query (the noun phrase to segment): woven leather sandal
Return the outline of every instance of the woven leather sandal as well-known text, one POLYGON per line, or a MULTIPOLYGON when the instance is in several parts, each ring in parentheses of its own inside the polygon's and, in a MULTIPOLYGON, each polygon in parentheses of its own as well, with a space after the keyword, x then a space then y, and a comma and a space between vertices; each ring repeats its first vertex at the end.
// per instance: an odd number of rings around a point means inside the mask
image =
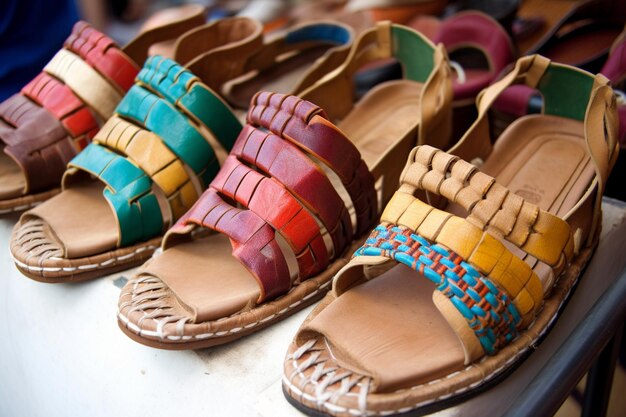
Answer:
POLYGON ((483 91, 477 102, 480 117, 449 154, 429 146, 419 146, 410 154, 399 188, 381 216, 382 222, 334 279, 332 292, 310 313, 289 348, 284 365, 283 388, 289 402, 309 415, 355 416, 418 416, 452 404, 491 384, 526 358, 550 328, 597 244, 601 223, 600 205, 604 184, 617 155, 615 108, 615 98, 607 79, 536 56, 521 58, 512 72, 499 82, 483 91), (522 82, 541 89, 546 100, 545 114, 522 117, 491 146, 487 111, 496 96, 512 83, 522 82), (445 197, 450 203, 444 212, 414 197, 418 190, 445 197), (480 169, 464 160, 483 161, 480 169))
POLYGON ((187 31, 204 23, 204 7, 194 6, 185 8, 184 17, 141 34, 124 48, 118 47, 111 39, 82 22, 76 23, 64 46, 47 65, 42 72, 19 92, 0 104, 0 145, 4 149, 0 156, 0 214, 24 210, 37 204, 60 192, 61 179, 67 163, 88 144, 102 125, 113 113, 116 106, 131 86, 152 45, 175 38, 187 31))
MULTIPOLYGON (((380 205, 388 200, 395 189, 402 168, 396 162, 405 158, 418 139, 418 132, 446 132, 450 113, 451 89, 449 70, 444 51, 410 29, 395 25, 382 25, 366 33, 355 43, 347 62, 327 79, 302 94, 324 99, 336 115, 345 109, 341 123, 333 125, 321 107, 295 96, 261 93, 254 98, 247 117, 248 122, 219 174, 196 204, 167 234, 163 244, 163 252, 146 263, 122 290, 119 303, 118 323, 126 335, 143 344, 164 349, 197 349, 225 343, 256 331, 293 313, 320 298, 329 287, 331 277, 348 261, 343 257, 358 247, 354 240, 360 238, 378 216, 380 205), (409 79, 376 87, 355 105, 350 100, 354 87, 349 76, 361 62, 395 54, 405 65, 409 79), (194 237, 193 232, 210 235, 194 237)), ((435 136, 444 143, 448 138, 435 136)))
MULTIPOLYGON (((10 244, 12 255, 18 269, 30 278, 46 282, 77 281, 97 277, 141 263, 157 248, 165 230, 190 208, 219 170, 219 160, 224 161, 242 126, 231 109, 213 89, 222 85, 224 72, 199 73, 200 78, 169 59, 154 55, 148 59, 133 85, 89 146, 71 160, 63 178, 63 192, 24 214, 14 229, 10 244)), ((213 41, 199 62, 213 60, 217 54, 224 66, 231 67, 250 54, 256 52, 262 41, 260 23, 246 18, 223 19, 207 26, 205 36, 213 41)))

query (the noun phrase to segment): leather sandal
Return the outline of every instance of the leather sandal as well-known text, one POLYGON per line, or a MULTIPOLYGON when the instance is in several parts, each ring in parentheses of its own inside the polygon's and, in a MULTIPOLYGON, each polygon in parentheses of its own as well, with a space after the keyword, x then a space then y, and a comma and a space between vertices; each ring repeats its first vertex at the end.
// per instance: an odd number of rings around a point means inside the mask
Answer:
MULTIPOLYGON (((141 263, 157 248, 166 229, 191 207, 219 169, 219 159, 224 160, 242 126, 231 109, 214 90, 223 82, 224 72, 199 72, 200 78, 169 59, 155 55, 148 59, 133 85, 89 146, 70 161, 63 177, 63 192, 22 215, 13 232, 10 243, 11 253, 19 270, 32 279, 47 282, 79 281, 100 276, 141 263)), ((243 56, 256 52, 262 41, 260 23, 239 17, 208 24, 204 32, 209 46, 196 62, 211 61, 217 54, 225 67, 231 67, 243 56)), ((188 49, 188 42, 180 38, 175 51, 188 49)))
POLYGON ((45 67, 41 73, 20 91, 0 104, 0 145, 3 151, 0 155, 0 214, 25 210, 60 192, 61 179, 67 163, 88 144, 102 125, 113 113, 115 108, 132 84, 152 45, 175 38, 194 27, 204 24, 204 8, 199 6, 185 7, 184 15, 176 20, 144 32, 123 48, 118 47, 111 39, 82 22, 76 23, 64 46, 45 67))
MULTIPOLYGON (((487 14, 477 11, 462 11, 442 21, 432 16, 424 16, 421 21, 428 21, 432 33, 429 37, 435 44, 442 43, 445 47, 450 59, 453 72, 453 138, 460 138, 476 118, 475 99, 479 92, 496 80, 506 67, 513 62, 516 56, 516 50, 509 35, 499 23, 487 14)), ((402 77, 399 62, 391 60, 377 63, 359 72, 355 78, 358 88, 366 88, 375 80, 389 80, 402 77)), ((426 35, 425 31, 418 30, 421 34, 426 35)))
POLYGON ((494 82, 507 66, 513 62, 516 56, 516 48, 507 32, 495 19, 484 13, 476 11, 464 11, 442 21, 433 40, 436 43, 443 43, 450 58, 454 70, 453 83, 454 99, 453 104, 454 138, 460 138, 476 118, 475 100, 479 92, 494 82))
MULTIPOLYGON (((157 56, 149 58, 137 77, 136 83, 116 108, 114 114, 94 138, 94 143, 71 160, 63 179, 63 192, 23 215, 13 231, 10 245, 13 258, 18 269, 28 277, 43 282, 71 282, 92 279, 141 264, 158 248, 164 232, 189 209, 208 186, 224 161, 242 127, 233 110, 219 93, 227 81, 241 76, 249 70, 248 64, 260 55, 270 56, 276 44, 264 45, 262 27, 259 22, 246 18, 230 18, 199 27, 180 37, 175 44, 175 61, 185 63, 185 69, 172 60, 157 56)), ((285 72, 284 76, 293 78, 302 89, 317 80, 309 74, 318 74, 322 69, 333 70, 337 54, 329 50, 328 60, 310 56, 306 74, 297 66, 293 73, 285 72)), ((330 23, 307 24, 303 32, 293 31, 293 44, 315 42, 309 35, 342 34, 342 40, 351 39, 351 31, 343 26, 330 23)))
MULTIPOLYGON (((526 114, 540 113, 543 105, 543 100, 539 91, 524 85, 514 85, 507 89, 498 98, 494 104, 492 111, 496 136, 514 120, 526 114)), ((620 128, 618 137, 622 148, 626 143, 626 96, 624 92, 626 85, 626 26, 611 46, 605 61, 599 61, 595 58, 587 60, 589 62, 593 60, 595 65, 602 64, 599 72, 608 78, 618 95, 618 112, 620 128)))
POLYGON ((607 79, 533 55, 519 59, 512 73, 482 92, 477 101, 478 119, 449 154, 429 146, 417 146, 409 157, 397 191, 381 215, 381 222, 347 265, 335 276, 331 292, 308 316, 288 350, 284 364, 283 389, 288 401, 307 414, 317 416, 391 416, 422 415, 451 405, 495 383, 530 354, 554 322, 598 242, 601 223, 601 198, 605 183, 617 155, 615 97, 607 79), (542 91, 546 100, 544 114, 522 117, 507 129, 492 147, 487 111, 496 97, 511 83, 525 83, 542 91), (414 197, 417 191, 447 198, 449 205, 443 211, 414 197))
POLYGON ((593 0, 527 0, 522 3, 518 12, 519 19, 528 20, 539 19, 542 23, 541 27, 528 36, 517 39, 518 48, 522 54, 530 54, 539 53, 555 61, 579 67, 589 71, 597 72, 608 54, 610 46, 621 31, 626 21, 626 5, 619 1, 593 0))
MULTIPOLYGON (((280 34, 266 37, 263 45, 256 54, 251 55, 242 63, 243 67, 239 69, 241 75, 224 83, 221 92, 224 98, 234 107, 246 109, 252 96, 262 89, 285 94, 297 94, 312 85, 323 76, 337 68, 345 61, 354 40, 354 32, 351 27, 342 23, 322 20, 298 25, 280 34)), ((198 33, 191 32, 188 36, 202 36, 198 33)), ((193 70, 193 62, 190 67, 193 70)))
POLYGON ((142 344, 163 349, 198 349, 225 343, 251 333, 282 319, 319 299, 329 287, 331 277, 348 261, 343 257, 359 246, 355 242, 373 225, 381 207, 395 190, 402 167, 397 164, 421 138, 434 138, 443 143, 448 141, 451 92, 449 69, 444 51, 411 29, 396 25, 382 24, 364 33, 355 43, 346 63, 301 95, 306 98, 264 92, 255 96, 248 111, 247 123, 218 175, 191 210, 166 234, 161 252, 144 265, 122 290, 119 302, 118 325, 129 337, 142 344), (392 56, 398 58, 405 67, 406 79, 383 84, 373 89, 355 105, 352 101, 354 85, 351 76, 363 63, 392 56), (336 126, 330 121, 342 119, 336 126))

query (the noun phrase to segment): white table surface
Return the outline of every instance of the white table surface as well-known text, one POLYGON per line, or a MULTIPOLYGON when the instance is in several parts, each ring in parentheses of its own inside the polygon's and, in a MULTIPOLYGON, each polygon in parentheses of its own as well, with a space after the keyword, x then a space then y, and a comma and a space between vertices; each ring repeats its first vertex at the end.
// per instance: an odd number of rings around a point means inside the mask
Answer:
MULTIPOLYGON (((132 270, 80 284, 43 284, 25 278, 15 268, 8 252, 8 240, 17 216, 0 218, 0 269, 3 273, 0 282, 0 415, 13 417, 98 416, 249 416, 272 417, 302 416, 283 399, 280 383, 285 350, 296 330, 312 306, 265 330, 227 345, 200 351, 163 351, 136 344, 117 328, 116 311, 121 276, 131 276, 132 270)), ((539 349, 510 377, 495 388, 460 406, 437 413, 438 416, 498 415, 505 411, 514 395, 521 390, 549 358, 615 277, 626 265, 626 223, 626 209, 621 205, 605 201, 605 222, 601 246, 594 259, 602 257, 601 262, 592 262, 564 313, 539 349)))

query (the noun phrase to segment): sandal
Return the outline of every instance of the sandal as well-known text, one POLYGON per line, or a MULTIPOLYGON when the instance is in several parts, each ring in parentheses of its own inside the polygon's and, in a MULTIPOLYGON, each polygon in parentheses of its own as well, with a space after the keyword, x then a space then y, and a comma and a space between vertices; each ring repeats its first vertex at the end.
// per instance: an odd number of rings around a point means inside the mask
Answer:
MULTIPOLYGON (((478 93, 492 83, 505 68, 515 60, 516 52, 510 37, 501 25, 490 16, 478 11, 462 11, 442 21, 432 16, 424 16, 421 21, 428 21, 432 35, 428 36, 435 44, 442 43, 445 47, 451 62, 453 73, 453 138, 460 138, 476 118, 475 100, 478 93)), ((374 80, 388 80, 400 78, 399 63, 393 60, 389 62, 378 62, 376 66, 360 71, 355 79, 358 88, 365 87, 374 80)), ((418 30, 421 34, 426 35, 423 30, 418 30)))
MULTIPOLYGON (((24 213, 14 229, 10 244, 11 252, 17 267, 26 277, 45 282, 60 282, 85 280, 130 267, 144 261, 160 245, 160 235, 193 204, 220 168, 215 156, 224 160, 241 127, 232 110, 211 88, 221 80, 218 73, 203 74, 202 80, 169 59, 154 55, 148 59, 132 87, 90 144, 70 162, 63 178, 63 192, 35 208, 24 213)), ((212 47, 202 57, 208 60, 221 53, 244 56, 256 50, 262 42, 260 25, 256 21, 240 18, 223 20, 207 25, 206 37, 214 41, 212 47)), ((178 41, 183 49, 187 42, 178 41)), ((229 61, 222 57, 225 67, 229 61)))
POLYGON ((102 124, 109 118, 127 90, 131 87, 141 65, 146 59, 148 50, 153 44, 174 38, 195 27, 204 23, 204 7, 194 6, 185 8, 185 14, 177 20, 142 33, 124 48, 119 48, 111 39, 82 22, 76 23, 71 34, 61 49, 38 76, 17 93, 0 104, 0 145, 4 149, 0 156, 0 214, 28 209, 60 192, 61 179, 67 163, 90 142, 102 124))
POLYGON ((348 261, 342 257, 357 247, 353 242, 371 227, 379 212, 379 202, 384 204, 395 190, 401 169, 396 162, 405 157, 420 137, 433 137, 446 143, 450 110, 451 86, 445 52, 411 29, 396 25, 382 24, 362 34, 355 43, 346 62, 336 71, 302 94, 309 100, 319 100, 318 106, 299 97, 260 92, 252 101, 244 128, 219 174, 191 210, 167 233, 160 253, 144 265, 122 290, 119 303, 118 324, 129 337, 142 344, 163 349, 198 349, 225 343, 256 331, 299 310, 320 298, 330 285, 330 278, 348 261), (370 59, 397 57, 405 66, 407 79, 377 86, 355 105, 351 101, 354 86, 351 75, 370 59), (336 127, 329 121, 335 118, 343 119, 336 127), (328 105, 329 113, 322 111, 321 104, 328 105))
POLYGON ((442 42, 445 46, 456 74, 453 80, 454 101, 453 102, 454 138, 460 138, 473 122, 477 115, 474 103, 479 92, 494 82, 506 67, 514 61, 516 54, 516 49, 506 31, 495 19, 484 13, 476 11, 463 11, 441 22, 433 41, 437 43, 442 42))
MULTIPOLYGON (((63 182, 64 192, 22 215, 13 232, 10 244, 12 255, 18 269, 29 278, 44 282, 75 282, 99 277, 143 263, 159 247, 164 232, 189 209, 210 183, 224 161, 242 127, 232 110, 218 93, 226 81, 239 76, 247 69, 246 64, 264 50, 261 23, 245 18, 232 18, 214 22, 191 31, 177 40, 175 57, 178 62, 186 62, 185 69, 171 60, 157 56, 149 58, 137 77, 137 81, 117 107, 114 114, 95 137, 94 142, 69 163, 63 182)), ((326 23, 307 25, 308 31, 343 33, 348 39, 351 32, 342 26, 326 23)), ((328 65, 326 60, 309 62, 310 72, 315 73, 328 65)))
MULTIPOLYGON (((345 61, 353 42, 354 32, 352 28, 342 23, 327 21, 315 21, 298 25, 279 35, 270 36, 256 54, 249 56, 240 70, 240 76, 225 83, 221 91, 224 98, 234 107, 246 109, 255 93, 263 89, 285 94, 296 94, 311 86, 322 77, 341 65, 345 61)), ((194 36, 192 31, 188 36, 194 36)), ((189 67, 193 70, 193 64, 189 67)))
POLYGON ((619 1, 614 2, 601 0, 525 0, 518 11, 518 15, 521 20, 539 20, 543 23, 541 28, 528 36, 516 41, 521 54, 532 54, 539 53, 555 61, 579 67, 589 71, 597 72, 608 54, 610 46, 622 30, 626 21, 626 7, 619 1))
MULTIPOLYGON (((514 120, 524 115, 542 112, 543 101, 541 95, 537 90, 524 85, 513 85, 502 93, 494 103, 491 116, 494 121, 494 131, 495 137, 514 120)), ((610 47, 605 61, 599 60, 595 57, 590 57, 585 61, 589 62, 593 61, 595 66, 602 65, 599 71, 609 79, 618 96, 618 111, 620 128, 618 137, 622 148, 626 143, 626 96, 623 91, 626 86, 626 26, 610 47)))
POLYGON ((615 99, 607 79, 535 55, 519 59, 512 73, 482 92, 477 102, 479 118, 449 154, 429 146, 419 146, 411 153, 401 179, 401 185, 381 216, 381 222, 347 265, 335 277, 332 291, 308 316, 288 350, 284 365, 283 390, 290 403, 310 416, 391 416, 422 415, 451 405, 491 385, 529 355, 553 323, 596 246, 601 224, 601 199, 604 185, 617 153, 615 99), (489 132, 487 111, 498 94, 513 82, 522 82, 542 90, 546 99, 545 114, 525 116, 509 127, 492 147, 489 132), (448 198, 449 205, 444 212, 413 197, 418 190, 448 198), (483 162, 480 171, 467 161, 483 162))

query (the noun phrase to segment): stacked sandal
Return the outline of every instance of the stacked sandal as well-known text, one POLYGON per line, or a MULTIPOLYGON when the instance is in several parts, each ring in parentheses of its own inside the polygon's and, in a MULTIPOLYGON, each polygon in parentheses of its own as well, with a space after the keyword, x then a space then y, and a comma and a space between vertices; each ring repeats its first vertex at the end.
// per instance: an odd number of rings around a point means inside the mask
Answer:
POLYGON ((52 59, 40 74, 16 94, 0 104, 0 143, 4 150, 0 157, 0 214, 27 209, 57 194, 66 164, 81 150, 85 148, 105 121, 112 115, 116 106, 130 87, 147 55, 149 49, 153 44, 177 37, 191 29, 204 23, 204 8, 197 6, 187 8, 183 18, 145 32, 123 48, 118 47, 111 39, 82 22, 76 23, 64 46, 52 59))
MULTIPOLYGON (((241 125, 221 94, 227 81, 246 75, 254 66, 258 74, 273 71, 289 62, 291 71, 284 71, 285 88, 304 88, 317 79, 313 76, 323 69, 331 71, 337 64, 337 58, 348 53, 352 33, 346 26, 327 23, 312 23, 293 30, 277 41, 263 44, 261 24, 246 18, 233 18, 219 21, 193 30, 180 37, 175 46, 175 58, 186 63, 185 69, 172 60, 157 56, 148 59, 132 87, 116 108, 114 114, 96 135, 93 143, 71 161, 63 177, 63 193, 24 214, 16 226, 11 241, 11 251, 18 269, 32 279, 47 282, 64 282, 91 279, 140 264, 157 248, 165 231, 189 209, 215 176, 241 129, 241 125), (291 61, 269 60, 284 50, 292 53, 291 61), (313 46, 317 48, 313 55, 308 53, 313 46), (297 57, 299 65, 290 65, 297 57)), ((259 82, 254 77, 246 82, 259 82)))
POLYGON ((451 85, 448 63, 444 51, 413 30, 397 25, 381 24, 359 36, 343 65, 303 93, 302 97, 263 92, 253 98, 244 127, 226 161, 206 192, 166 235, 160 253, 144 265, 122 290, 119 303, 118 324, 128 336, 143 344, 164 349, 195 349, 225 343, 253 332, 287 316, 320 298, 330 286, 331 278, 347 261, 344 257, 358 247, 357 241, 373 224, 381 207, 391 196, 396 187, 402 166, 396 161, 405 159, 413 146, 426 140, 446 145, 449 140, 451 85), (406 78, 382 84, 373 89, 356 104, 352 102, 354 87, 351 76, 365 63, 394 56, 404 64, 406 78), (336 126, 330 121, 342 119, 336 126))
POLYGON ((618 151, 615 97, 607 79, 533 55, 519 60, 514 70, 497 83, 483 91, 478 100, 478 119, 449 154, 429 146, 419 146, 410 154, 399 188, 382 214, 382 222, 334 279, 332 292, 309 314, 290 347, 284 364, 283 388, 289 402, 309 415, 349 416, 354 415, 419 415, 446 407, 489 385, 524 359, 550 328, 597 245, 601 221, 600 203, 605 183, 618 151), (487 112, 495 99, 511 83, 524 83, 543 92, 546 113, 520 118, 491 145, 487 112), (443 211, 415 198, 417 192, 444 197, 450 202, 443 211), (480 169, 466 161, 480 162, 480 169))

